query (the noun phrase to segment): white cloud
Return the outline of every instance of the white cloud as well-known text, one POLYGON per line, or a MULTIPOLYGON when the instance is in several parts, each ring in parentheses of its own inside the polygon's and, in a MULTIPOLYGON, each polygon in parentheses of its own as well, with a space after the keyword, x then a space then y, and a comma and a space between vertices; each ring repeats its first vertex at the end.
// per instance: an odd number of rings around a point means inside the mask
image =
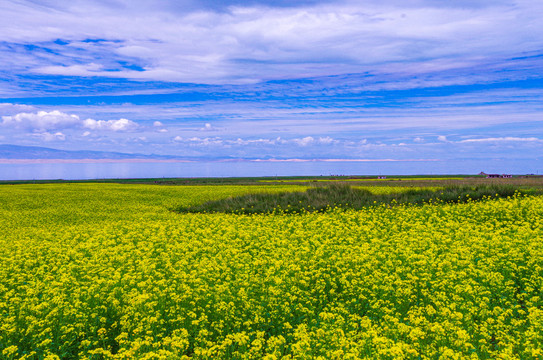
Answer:
POLYGON ((237 145, 255 145, 259 144, 268 145, 272 145, 276 144, 279 139, 267 139, 263 138, 255 139, 245 139, 237 138, 239 139, 227 141, 228 144, 237 145))
POLYGON ((101 71, 103 67, 102 65, 94 63, 88 63, 90 64, 80 65, 58 66, 59 65, 50 66, 46 66, 34 69, 39 73, 43 73, 52 75, 73 76, 103 76, 104 72, 105 71, 101 71))
POLYGON ((138 124, 130 120, 122 118, 118 120, 110 120, 106 121, 102 120, 87 119, 83 121, 83 127, 94 130, 100 130, 123 131, 130 131, 134 130, 138 128, 138 124))
POLYGON ((185 143, 191 145, 195 145, 199 146, 200 145, 204 146, 211 145, 220 145, 224 144, 224 142, 221 138, 217 137, 212 138, 208 137, 204 138, 196 137, 184 138, 180 136, 177 136, 173 138, 174 143, 175 142, 180 142, 185 143))
POLYGON ((340 142, 328 136, 322 137, 318 137, 320 138, 316 139, 311 136, 306 136, 308 137, 301 138, 297 138, 290 140, 290 141, 299 145, 300 146, 306 146, 315 144, 326 145, 335 144, 340 142))
POLYGON ((424 139, 420 137, 416 137, 412 140, 416 143, 420 143, 424 142, 424 139))
POLYGON ((16 113, 33 111, 34 107, 29 105, 21 104, 4 103, 0 103, 0 113, 16 113))
POLYGON ((162 127, 163 125, 163 123, 159 121, 154 121, 153 124, 154 127, 162 127))
POLYGON ((446 142, 448 141, 446 136, 441 135, 437 137, 437 140, 442 142, 446 142))
POLYGON ((200 128, 200 131, 214 131, 215 129, 210 123, 206 123, 203 128, 200 128))
POLYGON ((318 143, 323 144, 328 144, 337 143, 337 140, 334 139, 328 136, 324 137, 319 137, 318 142, 318 143))
POLYGON ((10 127, 29 129, 33 129, 40 131, 62 129, 73 127, 80 124, 80 118, 76 115, 71 115, 56 110, 49 112, 43 111, 39 111, 36 113, 19 113, 13 116, 2 116, 2 125, 10 127))
POLYGON ((91 135, 91 132, 87 131, 85 131, 82 135, 83 137, 87 137, 87 136, 91 135))
POLYGON ((292 141, 301 146, 306 146, 315 142, 315 140, 313 137, 309 136, 306 137, 297 139, 293 139, 292 141))
POLYGON ((223 145, 223 142, 224 143, 222 139, 217 137, 213 138, 209 138, 209 137, 205 138, 193 137, 186 140, 193 145, 202 146, 219 145, 223 145))
POLYGON ((64 141, 66 140, 66 136, 61 132, 51 133, 47 132, 44 132, 40 133, 33 133, 32 136, 38 137, 47 142, 58 141, 64 141))
POLYGON ((169 131, 167 129, 163 128, 162 128, 158 130, 158 132, 162 133, 166 133, 169 131))
POLYGON ((79 116, 72 114, 68 114, 57 110, 49 111, 39 111, 36 113, 21 113, 11 116, 2 116, 2 121, 1 125, 13 128, 31 130, 38 132, 43 132, 51 130, 55 130, 75 128, 84 128, 93 130, 126 131, 131 131, 139 128, 138 124, 130 120, 123 118, 116 120, 97 120, 91 119, 81 120, 79 116))
POLYGON ((302 138, 296 138, 288 140, 282 139, 281 137, 273 138, 252 138, 248 139, 238 138, 234 140, 232 139, 225 139, 218 137, 204 137, 206 138, 196 137, 184 138, 180 136, 177 136, 172 139, 175 142, 181 142, 189 144, 208 145, 240 146, 278 145, 288 146, 294 144, 299 146, 320 145, 328 145, 341 143, 341 142, 330 137, 320 137, 316 139, 310 136, 302 138))

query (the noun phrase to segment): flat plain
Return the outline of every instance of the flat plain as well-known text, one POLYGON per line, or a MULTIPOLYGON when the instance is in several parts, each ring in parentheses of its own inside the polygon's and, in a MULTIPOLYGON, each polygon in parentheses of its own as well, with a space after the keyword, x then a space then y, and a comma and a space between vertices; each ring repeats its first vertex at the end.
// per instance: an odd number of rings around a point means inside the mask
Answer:
MULTIPOLYGON (((0 356, 4 359, 409 359, 543 359, 543 198, 539 196, 514 196, 455 204, 449 203, 371 207, 361 210, 331 208, 325 212, 298 214, 272 214, 176 213, 171 209, 247 193, 300 191, 312 186, 315 179, 280 179, 266 183, 258 179, 233 181, 159 180, 145 181, 17 184, 0 186, 0 356)), ((426 179, 348 182, 354 186, 362 186, 377 193, 398 192, 404 187, 441 187, 456 182, 478 184, 486 179, 426 179)), ((520 187, 541 187, 541 178, 505 179, 520 187)))

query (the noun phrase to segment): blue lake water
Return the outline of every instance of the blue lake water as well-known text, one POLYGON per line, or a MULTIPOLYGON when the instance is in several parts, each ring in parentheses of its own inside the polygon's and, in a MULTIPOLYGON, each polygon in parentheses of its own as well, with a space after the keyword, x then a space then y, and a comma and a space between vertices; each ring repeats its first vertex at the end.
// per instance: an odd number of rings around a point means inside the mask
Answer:
POLYGON ((0 180, 89 179, 122 178, 198 177, 235 177, 268 176, 370 175, 461 174, 476 174, 482 171, 489 173, 509 173, 514 174, 543 173, 543 167, 541 162, 512 160, 506 161, 471 160, 467 161, 453 160, 455 161, 387 161, 365 162, 337 161, 281 162, 270 162, 266 161, 258 162, 243 161, 233 162, 176 162, 172 163, 158 162, 139 163, 129 162, 103 163, 62 163, 0 164, 0 180))

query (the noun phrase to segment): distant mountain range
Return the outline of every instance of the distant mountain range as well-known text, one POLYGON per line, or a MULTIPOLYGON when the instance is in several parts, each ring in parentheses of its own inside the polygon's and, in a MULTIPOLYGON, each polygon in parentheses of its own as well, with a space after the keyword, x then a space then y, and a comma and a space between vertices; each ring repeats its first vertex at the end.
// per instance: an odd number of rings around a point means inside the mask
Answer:
POLYGON ((61 150, 50 148, 30 146, 8 145, 0 145, 0 159, 86 159, 106 159, 110 160, 135 159, 171 160, 180 158, 175 156, 161 155, 149 154, 151 155, 139 154, 131 154, 116 152, 93 151, 83 150, 77 151, 61 150))

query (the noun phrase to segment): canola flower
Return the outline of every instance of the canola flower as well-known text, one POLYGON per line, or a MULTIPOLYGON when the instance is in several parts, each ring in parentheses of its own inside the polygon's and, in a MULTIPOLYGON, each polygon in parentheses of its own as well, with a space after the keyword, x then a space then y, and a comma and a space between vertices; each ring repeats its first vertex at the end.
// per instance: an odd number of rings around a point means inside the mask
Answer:
POLYGON ((0 188, 0 359, 539 359, 543 358, 543 199, 539 197, 517 197, 460 204, 429 204, 421 206, 373 207, 360 211, 332 209, 328 212, 294 215, 175 214, 169 208, 248 192, 301 190, 294 186, 161 186, 102 184, 7 185, 0 188))

